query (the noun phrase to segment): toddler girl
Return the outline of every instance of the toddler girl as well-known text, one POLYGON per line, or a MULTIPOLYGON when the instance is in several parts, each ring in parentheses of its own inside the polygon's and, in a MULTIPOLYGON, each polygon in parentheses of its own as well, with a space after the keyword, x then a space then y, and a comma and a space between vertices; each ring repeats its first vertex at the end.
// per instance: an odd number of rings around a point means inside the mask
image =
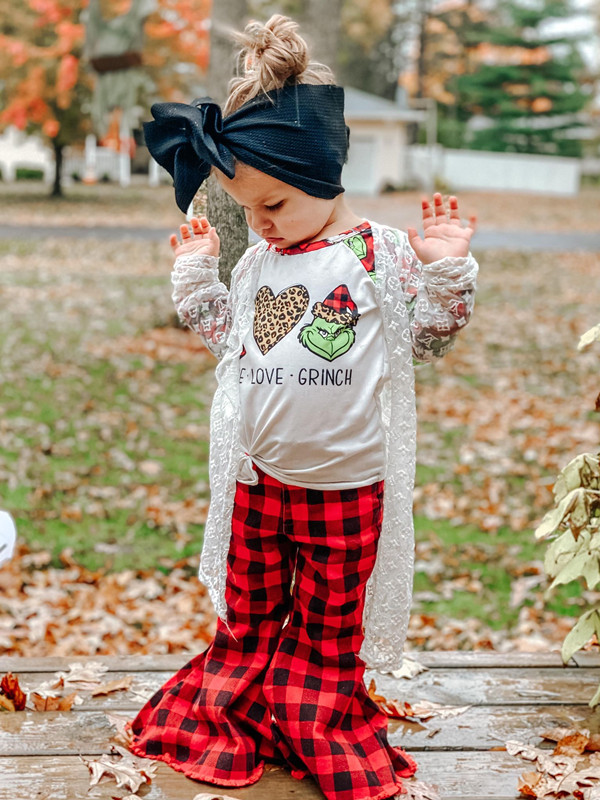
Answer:
POLYGON ((358 217, 346 204, 340 179, 349 139, 343 116, 343 92, 326 68, 308 63, 305 44, 292 21, 276 15, 264 26, 252 22, 244 33, 245 76, 234 81, 225 113, 208 98, 185 104, 157 104, 145 136, 152 155, 173 174, 178 205, 185 212, 200 184, 213 169, 223 188, 244 208, 248 224, 263 240, 246 252, 233 272, 230 291, 218 279, 219 237, 206 218, 194 219, 170 240, 176 256, 173 273, 174 299, 181 319, 202 336, 219 361, 211 421, 211 500, 199 575, 210 591, 218 616, 216 637, 206 652, 193 658, 150 699, 131 724, 135 754, 162 760, 196 780, 232 787, 246 786, 260 779, 265 761, 285 763, 297 779, 312 774, 328 800, 380 800, 407 792, 401 781, 415 774, 417 764, 407 753, 388 744, 385 718, 362 684, 365 665, 388 670, 400 667, 411 602, 413 556, 412 499, 416 432, 413 360, 427 361, 445 354, 471 314, 477 266, 468 249, 473 226, 462 227, 455 197, 446 210, 439 194, 423 204, 424 239, 412 228, 406 234, 358 217))

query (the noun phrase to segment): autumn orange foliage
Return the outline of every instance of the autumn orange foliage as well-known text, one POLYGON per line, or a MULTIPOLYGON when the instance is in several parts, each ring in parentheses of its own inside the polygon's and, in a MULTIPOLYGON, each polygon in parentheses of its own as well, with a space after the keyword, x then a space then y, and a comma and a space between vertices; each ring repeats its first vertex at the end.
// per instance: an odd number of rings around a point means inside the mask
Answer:
MULTIPOLYGON (((88 106, 94 83, 94 74, 82 56, 85 34, 84 16, 89 0, 29 0, 16 4, 9 0, 0 0, 0 16, 8 21, 0 35, 0 72, 6 76, 3 91, 4 108, 0 113, 0 128, 11 124, 22 130, 37 130, 64 146, 83 137, 90 129, 88 106)), ((186 91, 186 82, 193 80, 207 67, 209 51, 208 19, 210 14, 210 0, 157 0, 158 8, 146 21, 143 63, 154 83, 156 98, 179 100, 186 91), (189 63, 194 68, 186 72, 173 69, 174 64, 189 63)), ((100 0, 104 17, 125 13, 131 0, 100 0)))

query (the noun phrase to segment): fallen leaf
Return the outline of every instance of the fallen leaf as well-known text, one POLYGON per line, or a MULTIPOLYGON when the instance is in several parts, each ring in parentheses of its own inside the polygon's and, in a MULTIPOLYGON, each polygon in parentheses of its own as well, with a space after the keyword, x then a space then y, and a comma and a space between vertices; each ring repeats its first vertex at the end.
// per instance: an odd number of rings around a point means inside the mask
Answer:
POLYGON ((93 690, 99 686, 101 681, 101 676, 108 672, 108 667, 98 662, 91 661, 84 664, 77 662, 68 665, 69 673, 60 672, 56 673, 58 679, 56 687, 69 684, 83 690, 93 690))
POLYGON ((369 685, 368 690, 369 697, 376 702, 383 712, 389 717, 397 719, 413 719, 426 720, 435 717, 446 718, 456 716, 466 712, 472 706, 457 707, 444 705, 427 701, 422 701, 412 704, 400 701, 394 699, 390 700, 376 693, 375 679, 372 679, 369 685))
POLYGON ((14 712, 16 709, 13 701, 3 695, 0 695, 0 711, 5 711, 14 712))
POLYGON ((469 705, 461 707, 449 706, 428 701, 420 701, 412 706, 412 716, 422 720, 426 720, 435 717, 439 717, 443 719, 454 717, 463 714, 473 706, 469 705))
POLYGON ((105 712, 105 715, 113 726, 118 730, 113 739, 115 742, 122 745, 127 749, 133 739, 133 733, 130 727, 129 728, 130 718, 117 715, 113 715, 105 712))
POLYGON ((77 698, 77 694, 73 693, 65 697, 47 696, 43 696, 36 692, 32 692, 29 696, 34 707, 35 711, 70 711, 77 698))
POLYGON ((402 678, 407 679, 411 679, 420 673, 430 670, 426 666, 405 657, 403 660, 401 668, 395 670, 390 673, 394 678, 398 679, 402 678))
POLYGON ((120 761, 115 761, 110 755, 104 754, 98 760, 87 760, 80 756, 80 758, 91 772, 90 788, 96 785, 104 778, 115 781, 118 787, 124 788, 135 794, 143 783, 151 783, 159 764, 153 762, 149 763, 148 759, 142 759, 134 756, 118 746, 114 744, 111 749, 116 751, 120 757, 120 761))
POLYGON ((591 733, 586 729, 575 730, 570 728, 562 728, 558 727, 543 731, 538 735, 542 738, 559 743, 572 736, 579 735, 585 738, 585 745, 584 750, 592 752, 600 751, 600 733, 591 733))
POLYGON ((26 694, 22 691, 17 677, 10 672, 4 675, 0 681, 0 704, 7 710, 17 711, 25 709, 27 698, 26 694))
POLYGON ((403 799, 409 800, 440 800, 440 796, 437 785, 430 785, 412 778, 410 779, 403 779, 403 786, 407 792, 397 796, 403 799))
POLYGON ((522 774, 519 778, 517 789, 523 796, 531 798, 537 798, 541 796, 538 792, 539 792, 541 784, 544 783, 544 778, 539 772, 528 772, 522 774))
POLYGON ((131 687, 133 680, 133 676, 127 676, 123 678, 115 680, 99 686, 91 692, 92 696, 104 695, 121 690, 127 690, 131 687))

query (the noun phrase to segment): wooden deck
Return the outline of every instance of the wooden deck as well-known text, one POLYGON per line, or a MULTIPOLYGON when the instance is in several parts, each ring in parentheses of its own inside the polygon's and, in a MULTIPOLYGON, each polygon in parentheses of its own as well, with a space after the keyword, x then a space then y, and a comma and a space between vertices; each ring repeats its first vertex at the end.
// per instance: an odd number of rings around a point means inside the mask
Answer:
MULTIPOLYGON (((446 719, 434 718, 424 724, 389 722, 391 744, 401 744, 419 763, 418 780, 437 785, 444 800, 515 800, 518 775, 529 770, 528 765, 505 752, 505 741, 515 739, 540 746, 539 732, 552 727, 584 727, 594 733, 600 732, 600 711, 592 711, 588 705, 600 679, 600 655, 580 653, 564 668, 558 654, 413 653, 410 657, 429 668, 410 681, 367 672, 367 680, 375 675, 379 694, 413 703, 420 699, 456 706, 472 705, 465 714, 446 719)), ((89 791, 90 773, 79 757, 93 758, 110 752, 110 741, 115 731, 104 712, 131 718, 144 701, 134 693, 136 686, 158 688, 169 676, 190 659, 187 655, 169 656, 88 657, 29 659, 0 657, 0 676, 11 670, 29 691, 52 678, 56 670, 66 671, 70 662, 100 661, 110 667, 104 681, 133 675, 133 689, 93 698, 82 692, 85 702, 68 712, 0 712, 0 800, 75 800, 82 797, 106 800, 128 794, 113 782, 99 784, 89 791)), ((191 800, 199 792, 223 793, 241 800, 322 800, 322 795, 311 780, 295 781, 281 768, 269 772, 255 785, 242 789, 217 789, 188 779, 160 762, 153 783, 138 790, 145 800, 191 800)))

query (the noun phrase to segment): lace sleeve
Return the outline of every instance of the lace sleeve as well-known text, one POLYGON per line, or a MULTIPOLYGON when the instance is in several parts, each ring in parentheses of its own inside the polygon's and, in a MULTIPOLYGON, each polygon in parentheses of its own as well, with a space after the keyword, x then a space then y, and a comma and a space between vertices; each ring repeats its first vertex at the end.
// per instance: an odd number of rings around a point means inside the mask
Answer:
POLYGON ((463 258, 448 257, 423 266, 405 237, 398 242, 397 256, 400 269, 400 279, 403 285, 409 316, 413 355, 418 362, 427 362, 443 356, 453 347, 458 331, 467 324, 473 309, 478 265, 471 254, 463 258))
POLYGON ((218 257, 194 254, 179 256, 175 261, 171 275, 173 290, 172 298, 180 320, 203 338, 209 350, 220 360, 225 351, 227 338, 231 325, 231 314, 228 289, 218 278, 218 257))

